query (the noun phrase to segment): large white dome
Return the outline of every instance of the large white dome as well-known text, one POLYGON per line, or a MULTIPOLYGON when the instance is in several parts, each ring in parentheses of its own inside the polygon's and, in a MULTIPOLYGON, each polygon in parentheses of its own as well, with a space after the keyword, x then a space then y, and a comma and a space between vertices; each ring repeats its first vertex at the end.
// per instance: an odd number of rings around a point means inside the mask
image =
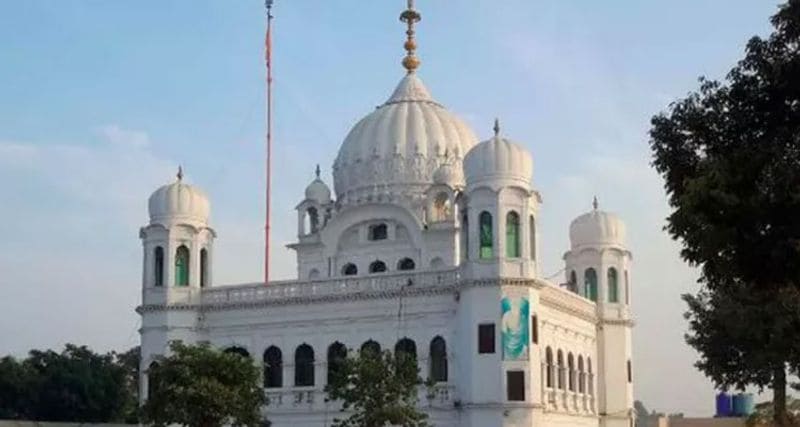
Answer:
MULTIPOLYGON (((465 173, 468 187, 487 181, 503 181, 504 185, 514 182, 526 188, 530 187, 533 173, 533 162, 531 153, 524 147, 496 134, 495 136, 488 140, 480 143, 467 153, 464 162, 465 173)), ((496 125, 496 132, 500 132, 496 125)))
POLYGON ((625 246, 626 232, 625 223, 615 214, 599 210, 595 206, 595 209, 578 217, 571 222, 570 229, 570 241, 573 248, 586 245, 612 245, 625 246))
POLYGON ((181 173, 175 182, 163 186, 158 189, 150 196, 148 204, 150 219, 151 223, 158 223, 166 225, 178 223, 186 223, 194 225, 207 225, 210 211, 210 204, 208 198, 203 191, 196 187, 183 182, 181 173))
POLYGON ((463 156, 478 142, 475 134, 465 123, 434 100, 420 79, 413 73, 409 73, 400 82, 391 97, 374 111, 362 119, 354 126, 345 139, 334 163, 334 188, 338 201, 345 204, 384 200, 414 199, 423 195, 426 188, 433 183, 433 174, 441 164, 450 162, 453 167, 461 168, 463 156))

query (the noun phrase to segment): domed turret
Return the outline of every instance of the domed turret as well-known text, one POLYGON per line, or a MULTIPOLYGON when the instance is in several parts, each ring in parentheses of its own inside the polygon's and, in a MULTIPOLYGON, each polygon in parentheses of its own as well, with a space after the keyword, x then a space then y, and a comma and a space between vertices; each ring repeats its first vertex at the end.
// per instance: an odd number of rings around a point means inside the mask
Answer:
POLYGON ((593 210, 580 216, 573 220, 570 226, 570 241, 573 248, 585 245, 614 245, 625 246, 626 229, 624 224, 620 218, 615 214, 599 210, 596 197, 593 202, 593 210))
POLYGON ((356 203, 378 199, 387 193, 407 197, 422 196, 425 190, 433 181, 433 174, 442 163, 449 162, 460 169, 463 155, 478 142, 475 134, 463 121, 448 111, 433 99, 420 79, 413 73, 409 73, 400 82, 391 97, 383 104, 356 124, 345 138, 334 163, 334 187, 338 201, 345 203, 356 203))
POLYGON ((170 184, 165 185, 156 190, 149 198, 148 207, 151 224, 160 223, 165 225, 180 222, 184 222, 196 225, 206 225, 209 219, 210 205, 208 198, 204 192, 198 188, 183 182, 183 171, 179 168, 176 181, 170 184))
POLYGON ((305 188, 305 199, 314 201, 321 205, 327 204, 331 202, 331 191, 327 185, 320 179, 320 169, 318 164, 316 170, 316 178, 305 188))
POLYGON ((482 142, 469 151, 465 157, 464 164, 467 185, 471 186, 486 181, 494 180, 515 181, 527 188, 530 187, 533 170, 533 162, 531 154, 526 148, 499 135, 499 124, 496 119, 494 128, 495 134, 491 139, 482 142))

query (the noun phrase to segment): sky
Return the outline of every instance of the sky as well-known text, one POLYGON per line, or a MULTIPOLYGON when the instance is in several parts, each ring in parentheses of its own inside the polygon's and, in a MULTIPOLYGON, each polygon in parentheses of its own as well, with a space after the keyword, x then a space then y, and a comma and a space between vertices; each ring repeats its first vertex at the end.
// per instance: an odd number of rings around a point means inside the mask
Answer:
MULTIPOLYGON (((147 222, 147 198, 158 186, 171 182, 180 163, 188 181, 203 188, 212 200, 212 225, 216 230, 214 269, 216 285, 256 281, 262 276, 264 199, 264 12, 262 0, 190 0, 119 2, 100 0, 0 1, 0 217, 0 354, 24 355, 30 348, 58 348, 69 342, 85 344, 99 351, 123 350, 138 343, 142 251, 137 229, 147 222)), ((499 116, 504 134, 533 152, 535 187, 541 192, 540 247, 545 278, 558 274, 568 243, 568 222, 590 208, 594 194, 603 209, 618 213, 628 225, 628 244, 634 255, 633 286, 635 398, 660 411, 710 416, 713 411, 713 385, 692 366, 699 356, 685 344, 682 293, 697 291, 697 273, 679 258, 679 245, 662 231, 669 210, 659 176, 652 169, 647 135, 650 117, 698 86, 699 75, 720 80, 742 55, 748 38, 770 33, 768 18, 776 11, 776 0, 618 0, 610 2, 583 0, 418 0, 423 21, 417 26, 421 77, 437 100, 466 121, 483 140, 491 135, 492 120, 499 116)), ((328 183, 334 155, 351 126, 385 100, 402 76, 404 29, 397 17, 406 3, 401 0, 276 0, 273 43, 275 113, 272 265, 275 278, 295 277, 295 257, 284 245, 296 238, 296 206, 319 163, 328 183)))

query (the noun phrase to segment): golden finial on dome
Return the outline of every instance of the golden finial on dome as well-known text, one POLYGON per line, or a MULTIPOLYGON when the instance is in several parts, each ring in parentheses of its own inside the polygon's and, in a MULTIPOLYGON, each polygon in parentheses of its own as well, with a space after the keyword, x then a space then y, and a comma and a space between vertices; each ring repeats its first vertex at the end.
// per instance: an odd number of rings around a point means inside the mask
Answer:
POLYGON ((407 53, 402 62, 402 63, 408 74, 412 73, 420 66, 420 61, 415 55, 417 45, 414 36, 415 34, 414 25, 421 20, 421 14, 414 9, 414 0, 407 0, 407 9, 402 12, 400 16, 401 21, 407 24, 407 39, 404 45, 404 47, 407 53))

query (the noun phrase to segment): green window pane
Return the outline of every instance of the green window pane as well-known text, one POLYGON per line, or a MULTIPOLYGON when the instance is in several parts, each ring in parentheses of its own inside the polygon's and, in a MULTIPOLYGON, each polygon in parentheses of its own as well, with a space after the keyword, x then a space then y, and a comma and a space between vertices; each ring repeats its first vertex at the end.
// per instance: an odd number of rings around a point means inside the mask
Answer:
POLYGON ((179 286, 184 287, 189 285, 189 249, 185 246, 181 246, 176 250, 175 263, 175 286, 179 286))
POLYGON ((519 237, 520 233, 520 223, 518 214, 512 211, 507 214, 506 221, 506 256, 510 258, 518 258, 521 256, 520 252, 520 241, 519 237))
POLYGON ((484 259, 493 258, 493 242, 492 215, 485 211, 480 214, 479 219, 480 249, 479 254, 480 258, 484 259))

